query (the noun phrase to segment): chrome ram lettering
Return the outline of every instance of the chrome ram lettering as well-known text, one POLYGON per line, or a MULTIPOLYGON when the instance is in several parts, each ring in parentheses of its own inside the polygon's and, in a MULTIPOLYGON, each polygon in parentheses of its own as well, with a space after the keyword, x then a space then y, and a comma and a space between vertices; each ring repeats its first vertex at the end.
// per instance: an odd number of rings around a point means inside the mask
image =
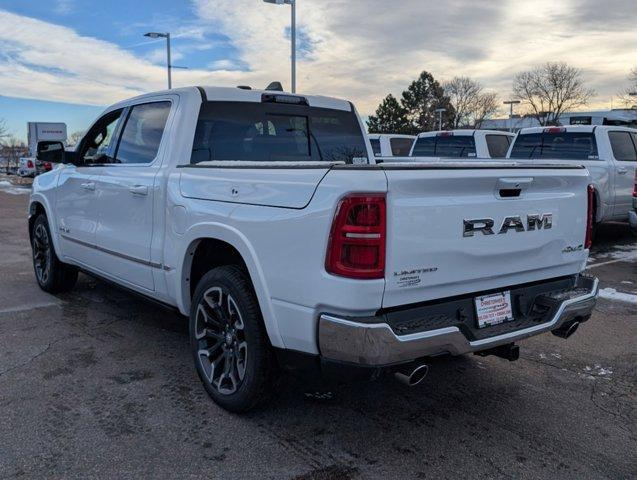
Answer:
MULTIPOLYGON (((511 230, 518 232, 552 229, 552 213, 546 213, 544 214, 533 214, 527 215, 526 223, 526 227, 520 216, 510 216, 505 218, 502 222, 497 234, 504 234, 511 230)), ((493 219, 489 218, 481 218, 479 219, 463 219, 463 237, 470 237, 474 236, 476 232, 480 232, 484 235, 494 235, 493 227, 495 223, 493 219)))

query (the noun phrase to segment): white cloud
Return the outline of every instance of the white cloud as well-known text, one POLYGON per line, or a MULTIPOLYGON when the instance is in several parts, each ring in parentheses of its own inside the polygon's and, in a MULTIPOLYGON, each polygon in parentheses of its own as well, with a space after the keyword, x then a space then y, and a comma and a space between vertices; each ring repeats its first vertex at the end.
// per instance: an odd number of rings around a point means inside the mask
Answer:
MULTIPOLYGON (((630 6, 634 0, 610 0, 609 10, 625 12, 620 16, 595 12, 601 7, 593 0, 554 0, 483 2, 467 0, 399 0, 389 3, 385 0, 350 1, 344 0, 307 1, 297 3, 299 27, 312 47, 311 54, 298 59, 298 91, 338 96, 353 100, 363 115, 371 113, 387 93, 399 94, 422 70, 429 70, 440 81, 459 75, 470 75, 489 88, 507 97, 514 73, 547 61, 565 61, 583 70, 588 83, 599 92, 593 107, 607 107, 611 96, 625 86, 627 73, 636 63, 635 55, 637 12, 630 6)), ((165 50, 159 47, 146 57, 140 57, 111 43, 78 34, 72 29, 0 10, 0 90, 4 95, 104 105, 141 92, 165 88, 165 50)), ((173 80, 175 85, 230 85, 247 84, 260 88, 277 79, 289 86, 289 41, 284 34, 289 22, 289 6, 277 6, 257 0, 191 0, 199 20, 171 30, 173 35, 192 40, 187 48, 173 50, 175 59, 182 55, 181 63, 188 66, 188 51, 209 46, 201 41, 212 31, 225 35, 239 52, 238 58, 226 58, 209 64, 210 71, 193 69, 176 71, 173 80)))
POLYGON ((74 0, 56 0, 54 10, 57 14, 64 15, 70 14, 73 10, 74 6, 74 0))

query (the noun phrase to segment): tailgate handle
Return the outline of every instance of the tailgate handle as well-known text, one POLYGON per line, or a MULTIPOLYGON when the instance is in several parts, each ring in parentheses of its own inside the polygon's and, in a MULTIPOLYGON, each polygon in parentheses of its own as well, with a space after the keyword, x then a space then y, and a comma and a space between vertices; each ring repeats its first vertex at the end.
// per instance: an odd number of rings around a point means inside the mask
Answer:
POLYGON ((527 188, 533 181, 533 178, 500 178, 497 183, 497 187, 496 188, 500 197, 503 198, 515 198, 520 196, 523 189, 527 188))
POLYGON ((519 197, 521 192, 521 188, 503 188, 499 190, 499 193, 500 197, 506 198, 519 197))

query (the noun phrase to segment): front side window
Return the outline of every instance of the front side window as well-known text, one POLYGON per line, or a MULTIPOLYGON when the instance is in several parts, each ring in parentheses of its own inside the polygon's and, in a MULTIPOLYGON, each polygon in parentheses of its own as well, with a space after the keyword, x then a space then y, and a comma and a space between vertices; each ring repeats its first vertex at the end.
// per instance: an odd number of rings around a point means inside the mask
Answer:
POLYGON ((86 135, 82 141, 80 146, 79 157, 82 164, 87 165, 110 163, 111 159, 107 156, 112 142, 114 132, 124 109, 120 109, 108 113, 98 120, 86 135))
POLYGON ((608 133, 608 134, 615 159, 619 161, 637 161, 637 154, 630 132, 612 131, 608 133))
POLYGON ((146 164, 152 162, 157 155, 159 147, 171 106, 171 102, 165 101, 136 105, 132 107, 125 123, 115 157, 115 163, 132 164, 146 164))
POLYGON ((509 148, 510 144, 510 137, 506 135, 497 135, 493 134, 491 135, 486 135, 486 141, 489 154, 491 158, 505 158, 509 148))
POLYGON ((559 132, 548 132, 525 134, 519 134, 514 143, 510 158, 525 159, 565 159, 588 160, 598 159, 597 146, 593 132, 569 132, 561 131, 559 132))
POLYGON ((393 156, 408 156, 414 141, 413 139, 407 138, 402 138, 399 137, 395 138, 390 138, 390 143, 393 156))
POLYGON ((380 139, 370 139, 370 143, 372 147, 373 152, 375 156, 381 156, 381 148, 380 139))
POLYGON ((207 102, 202 105, 196 129, 191 160, 193 164, 205 161, 323 161, 353 163, 355 158, 367 157, 365 141, 358 120, 353 111, 345 111, 299 105, 289 105, 273 103, 241 102, 207 102))

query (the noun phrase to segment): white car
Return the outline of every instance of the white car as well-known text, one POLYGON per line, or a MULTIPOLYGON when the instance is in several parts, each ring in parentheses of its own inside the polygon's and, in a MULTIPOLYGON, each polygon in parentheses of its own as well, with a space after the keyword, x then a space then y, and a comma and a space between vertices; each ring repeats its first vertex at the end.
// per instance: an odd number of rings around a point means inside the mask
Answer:
POLYGON ((511 142, 516 137, 512 133, 490 130, 480 130, 460 129, 462 130, 439 131, 427 132, 419 134, 410 153, 410 157, 420 157, 431 158, 435 157, 452 158, 481 158, 486 159, 505 158, 511 142))
POLYGON ((583 165, 589 170, 595 190, 594 218, 596 223, 611 221, 629 221, 629 212, 633 210, 633 197, 634 183, 637 167, 637 129, 615 126, 564 126, 560 127, 539 127, 521 129, 510 148, 508 158, 518 160, 530 160, 543 163, 557 162, 563 164, 583 165))
MULTIPOLYGON (((375 164, 361 120, 350 102, 326 97, 234 88, 190 87, 148 94, 109 106, 88 131, 74 153, 64 152, 63 166, 35 178, 29 206, 29 224, 35 274, 40 288, 53 293, 73 288, 80 269, 169 306, 190 319, 190 346, 197 372, 208 394, 225 409, 244 412, 266 398, 279 368, 313 369, 341 373, 352 370, 372 377, 387 369, 409 384, 419 383, 427 372, 426 357, 474 353, 517 359, 519 340, 548 331, 566 338, 591 315, 597 292, 597 280, 583 275, 590 240, 588 171, 576 165, 557 166, 469 163, 375 164)), ((37 147, 43 161, 58 160, 63 144, 42 141, 37 147)))
POLYGON ((368 134, 368 136, 373 152, 376 157, 391 157, 395 156, 400 157, 408 156, 410 152, 416 137, 412 135, 394 134, 368 134))

